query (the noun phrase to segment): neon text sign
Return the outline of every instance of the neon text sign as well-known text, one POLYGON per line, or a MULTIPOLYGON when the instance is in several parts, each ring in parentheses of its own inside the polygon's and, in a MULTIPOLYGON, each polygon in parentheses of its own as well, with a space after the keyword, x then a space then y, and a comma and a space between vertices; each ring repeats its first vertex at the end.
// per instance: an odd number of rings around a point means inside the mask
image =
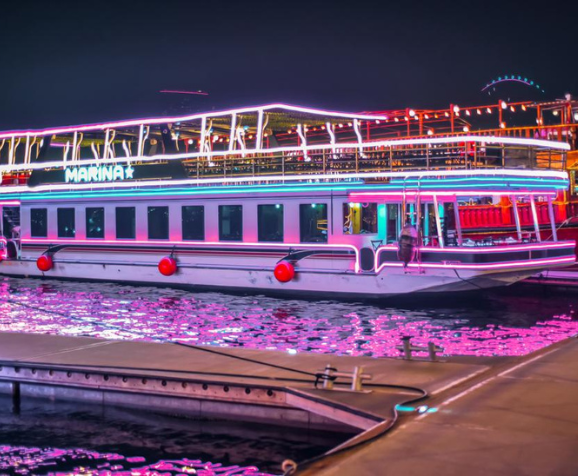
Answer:
POLYGON ((130 164, 128 165, 110 165, 79 167, 69 168, 68 166, 65 170, 65 182, 68 183, 95 182, 103 182, 122 181, 128 179, 133 179, 134 169, 130 164))

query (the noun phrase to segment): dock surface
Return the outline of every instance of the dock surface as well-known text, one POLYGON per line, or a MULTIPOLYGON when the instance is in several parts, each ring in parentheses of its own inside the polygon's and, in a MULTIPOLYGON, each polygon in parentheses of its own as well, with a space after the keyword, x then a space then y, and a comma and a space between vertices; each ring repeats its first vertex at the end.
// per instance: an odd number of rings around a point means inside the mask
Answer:
POLYGON ((310 467, 300 474, 324 476, 351 474, 374 474, 411 476, 441 474, 448 476, 477 475, 576 476, 578 470, 578 340, 573 338, 477 383, 436 403, 436 398, 429 401, 430 405, 438 405, 438 412, 416 417, 406 422, 400 421, 398 427, 387 435, 362 447, 326 459, 310 467))
POLYGON ((578 475, 578 339, 572 338, 525 357, 485 359, 464 358, 438 362, 411 361, 303 353, 292 355, 285 352, 213 347, 187 347, 170 344, 31 334, 0 333, 0 391, 7 392, 17 387, 19 396, 43 397, 86 400, 99 404, 139 406, 152 411, 161 408, 178 414, 296 426, 313 429, 332 429, 332 423, 359 436, 373 433, 393 422, 394 406, 420 395, 412 390, 386 386, 393 385, 421 388, 429 393, 426 404, 438 411, 424 414, 402 413, 391 431, 363 444, 299 467, 298 474, 328 476, 349 474, 460 475, 578 475), (357 393, 316 389, 312 375, 325 368, 326 363, 347 372, 360 365, 374 378, 363 388, 371 393, 357 393))

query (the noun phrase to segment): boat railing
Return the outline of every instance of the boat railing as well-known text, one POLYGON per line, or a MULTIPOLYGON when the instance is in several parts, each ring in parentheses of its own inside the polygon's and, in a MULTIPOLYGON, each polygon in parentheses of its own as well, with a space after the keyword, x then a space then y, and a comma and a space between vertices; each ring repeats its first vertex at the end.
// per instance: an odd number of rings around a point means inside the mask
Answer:
POLYGON ((208 178, 212 179, 219 178, 250 177, 261 178, 269 176, 292 176, 321 174, 334 175, 395 171, 469 169, 504 167, 510 157, 515 158, 517 167, 536 168, 536 155, 531 148, 522 146, 489 145, 468 142, 448 145, 437 145, 387 146, 363 149, 353 148, 336 149, 335 151, 322 150, 299 150, 283 153, 267 153, 205 157, 196 157, 183 161, 190 177, 199 179, 208 178))

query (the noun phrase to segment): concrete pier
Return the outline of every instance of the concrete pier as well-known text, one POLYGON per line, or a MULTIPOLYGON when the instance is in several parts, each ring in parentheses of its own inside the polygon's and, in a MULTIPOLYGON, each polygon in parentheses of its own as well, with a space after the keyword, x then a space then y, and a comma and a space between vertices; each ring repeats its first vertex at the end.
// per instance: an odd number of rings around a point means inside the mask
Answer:
POLYGON ((459 358, 436 362, 304 354, 291 355, 284 352, 206 347, 186 347, 168 344, 43 335, 0 333, 0 392, 12 394, 15 407, 23 399, 34 397, 92 402, 101 405, 127 406, 197 418, 231 419, 268 424, 357 433, 346 444, 352 447, 299 466, 298 474, 329 476, 349 474, 542 475, 576 475, 575 455, 578 447, 578 340, 572 338, 527 356, 514 358, 459 358), (373 378, 362 387, 366 393, 346 391, 351 382, 336 379, 334 391, 314 387, 315 375, 328 364, 346 373, 361 365, 373 378), (393 422, 395 406, 420 396, 419 388, 428 392, 429 397, 422 402, 437 411, 420 414, 416 412, 402 413, 390 431, 382 434, 393 422))
POLYGON ((409 390, 382 387, 387 384, 413 386, 426 389, 429 393, 434 394, 484 371, 488 366, 466 363, 421 362, 357 357, 341 357, 313 354, 292 355, 281 352, 205 347, 188 347, 166 344, 33 334, 0 333, 0 391, 12 393, 15 383, 19 385, 21 399, 32 396, 89 401, 101 404, 131 406, 204 418, 235 419, 319 429, 341 430, 351 432, 365 430, 393 416, 392 408, 397 404, 420 395, 409 390), (355 393, 346 391, 351 382, 337 379, 333 391, 314 388, 315 373, 323 370, 328 364, 342 371, 353 371, 354 366, 362 366, 373 378, 365 387, 369 393, 355 393))
POLYGON ((402 417, 393 431, 368 444, 324 459, 307 467, 298 474, 325 476, 352 474, 384 474, 412 476, 438 474, 449 476, 476 475, 574 476, 578 473, 576 456, 578 448, 578 340, 573 338, 527 357, 516 363, 510 362, 428 401, 428 405, 439 407, 436 413, 402 417))

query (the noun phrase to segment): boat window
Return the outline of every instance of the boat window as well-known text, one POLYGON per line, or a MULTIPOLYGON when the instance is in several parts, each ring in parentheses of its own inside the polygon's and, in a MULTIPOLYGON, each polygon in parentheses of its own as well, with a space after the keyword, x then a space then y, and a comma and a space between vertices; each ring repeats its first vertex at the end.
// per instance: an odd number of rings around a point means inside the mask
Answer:
POLYGON ((377 203, 344 203, 343 208, 343 226, 344 234, 377 234, 377 203))
POLYGON ((242 205, 224 205, 219 207, 219 239, 223 241, 242 241, 242 205))
POLYGON ((117 207, 116 210, 116 239, 135 239, 135 207, 117 207))
POLYGON ((327 211, 327 204, 309 203, 311 204, 300 204, 300 236, 301 242, 327 242, 327 232, 328 228, 327 211))
POLYGON ((167 206, 162 206, 160 207, 148 207, 148 239, 169 239, 169 210, 167 206))
POLYGON ((58 208, 57 211, 58 233, 58 237, 65 238, 75 238, 75 208, 58 208))
POLYGON ((272 204, 270 205, 258 205, 258 240, 266 242, 282 242, 284 234, 283 221, 283 204, 272 204))
POLYGON ((386 213, 387 211, 386 230, 386 243, 392 243, 398 240, 399 231, 401 230, 400 221, 400 210, 401 204, 387 204, 386 213))
POLYGON ((31 237, 47 237, 47 211, 46 207, 41 209, 31 209, 31 237))
POLYGON ((182 206, 182 240, 205 240, 204 217, 204 206, 182 206))
POLYGON ((104 238, 104 208, 101 207, 97 208, 86 208, 86 238, 104 238))

